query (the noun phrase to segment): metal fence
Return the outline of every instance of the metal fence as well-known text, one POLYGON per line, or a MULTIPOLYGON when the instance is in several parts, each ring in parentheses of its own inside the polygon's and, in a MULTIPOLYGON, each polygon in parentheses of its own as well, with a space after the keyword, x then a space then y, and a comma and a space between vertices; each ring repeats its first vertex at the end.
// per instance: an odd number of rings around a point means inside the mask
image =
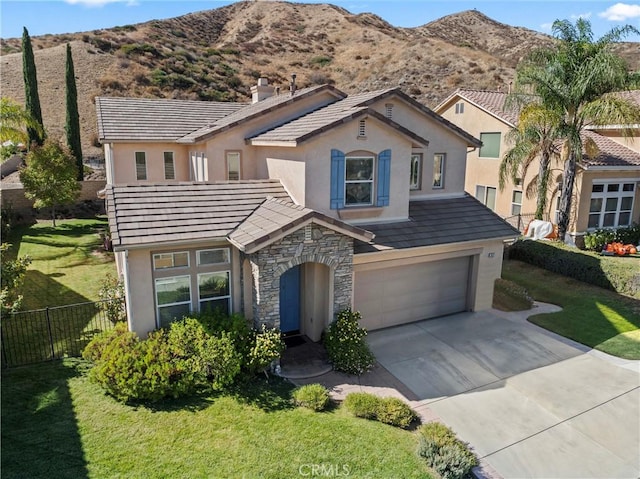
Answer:
POLYGON ((14 313, 4 316, 0 322, 1 360, 3 368, 48 361, 65 357, 79 357, 87 343, 98 333, 113 328, 113 324, 108 317, 105 306, 111 301, 98 302, 83 303, 14 313))
MULTIPOLYGON (((535 213, 531 213, 529 214, 519 214, 504 218, 504 220, 516 228, 521 232, 525 230, 531 221, 535 219, 535 213)), ((549 222, 548 216, 549 215, 545 215, 544 220, 549 222)))

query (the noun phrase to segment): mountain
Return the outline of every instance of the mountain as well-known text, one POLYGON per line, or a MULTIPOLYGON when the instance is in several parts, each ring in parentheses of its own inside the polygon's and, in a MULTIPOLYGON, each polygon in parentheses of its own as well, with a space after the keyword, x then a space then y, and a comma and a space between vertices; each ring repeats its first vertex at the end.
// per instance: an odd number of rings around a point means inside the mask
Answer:
MULTIPOLYGON (((64 121, 64 44, 71 42, 76 71, 84 153, 101 154, 97 141, 94 96, 100 95, 243 101, 249 100, 251 87, 261 75, 286 90, 291 73, 296 73, 299 87, 330 82, 348 93, 397 86, 423 103, 433 106, 458 87, 506 90, 514 75, 516 63, 532 49, 552 43, 551 37, 528 29, 501 24, 474 10, 451 15, 416 28, 398 28, 371 13, 354 15, 342 8, 326 4, 306 4, 265 1, 249 1, 169 19, 78 33, 32 37, 44 120, 51 137, 62 136, 64 121)), ((20 38, 0 40, 0 86, 2 95, 24 102, 20 45, 20 38)), ((620 44, 619 51, 637 69, 640 63, 639 43, 620 44)))

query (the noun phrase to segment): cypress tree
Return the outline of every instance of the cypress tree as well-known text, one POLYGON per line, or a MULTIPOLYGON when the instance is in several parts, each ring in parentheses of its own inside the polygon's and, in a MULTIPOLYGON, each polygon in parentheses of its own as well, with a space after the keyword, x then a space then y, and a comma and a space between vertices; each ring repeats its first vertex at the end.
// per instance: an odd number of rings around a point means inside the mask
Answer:
MULTIPOLYGON (((41 109, 38 92, 36 68, 33 51, 29 34, 25 26, 23 29, 22 43, 23 61, 23 73, 25 89, 25 110, 30 113, 33 119, 43 126, 41 109)), ((28 147, 30 147, 32 142, 36 142, 37 145, 42 145, 45 137, 44 130, 41 135, 35 130, 31 128, 27 128, 29 143, 28 147)))
POLYGON ((81 143, 79 117, 77 101, 77 92, 72 54, 70 44, 67 44, 66 55, 66 68, 65 72, 66 88, 66 122, 65 127, 67 143, 71 153, 75 159, 78 171, 77 180, 82 182, 83 178, 83 163, 81 143))

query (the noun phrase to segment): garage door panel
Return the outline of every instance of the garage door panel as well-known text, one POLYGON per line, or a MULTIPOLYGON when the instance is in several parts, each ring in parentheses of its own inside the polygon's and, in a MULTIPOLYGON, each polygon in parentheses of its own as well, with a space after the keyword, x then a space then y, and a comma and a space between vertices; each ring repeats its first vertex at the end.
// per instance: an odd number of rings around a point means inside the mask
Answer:
POLYGON ((470 256, 458 258, 380 269, 357 272, 355 276, 354 293, 354 305, 362 314, 364 326, 371 330, 463 311, 467 309, 467 292, 470 270, 470 256))

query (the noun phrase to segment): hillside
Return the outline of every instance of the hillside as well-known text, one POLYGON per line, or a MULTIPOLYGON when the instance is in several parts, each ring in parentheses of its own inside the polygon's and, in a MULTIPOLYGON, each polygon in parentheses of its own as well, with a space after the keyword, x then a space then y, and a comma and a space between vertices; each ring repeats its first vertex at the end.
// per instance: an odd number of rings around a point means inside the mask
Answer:
MULTIPOLYGON (((94 96, 103 95, 241 101, 248 100, 251 87, 260 76, 266 76, 272 83, 286 88, 291 74, 296 72, 299 86, 330 83, 347 92, 397 86, 431 107, 458 87, 486 89, 506 89, 519 59, 529 51, 552 41, 548 36, 522 28, 501 24, 474 10, 451 15, 417 28, 397 28, 373 14, 353 14, 342 8, 325 4, 301 4, 281 2, 240 2, 216 9, 194 13, 171 19, 79 33, 33 37, 44 122, 52 137, 63 135, 64 120, 64 44, 71 41, 76 71, 85 154, 97 154, 94 96)), ((1 40, 0 83, 2 95, 24 102, 20 42, 18 38, 1 40)), ((620 52, 638 66, 640 59, 638 44, 623 44, 620 52)))

